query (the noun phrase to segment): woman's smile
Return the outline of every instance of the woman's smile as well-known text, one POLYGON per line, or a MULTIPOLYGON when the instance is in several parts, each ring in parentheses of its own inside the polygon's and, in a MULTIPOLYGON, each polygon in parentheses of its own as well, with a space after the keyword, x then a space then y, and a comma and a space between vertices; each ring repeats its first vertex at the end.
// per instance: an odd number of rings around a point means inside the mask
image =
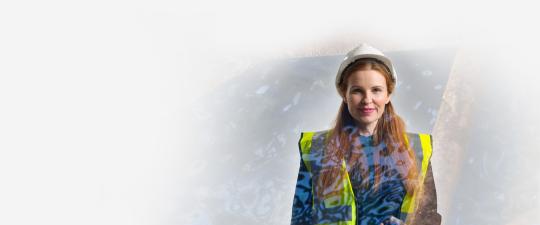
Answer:
POLYGON ((361 111, 363 115, 369 115, 376 110, 374 109, 376 108, 360 108, 360 112, 361 111))

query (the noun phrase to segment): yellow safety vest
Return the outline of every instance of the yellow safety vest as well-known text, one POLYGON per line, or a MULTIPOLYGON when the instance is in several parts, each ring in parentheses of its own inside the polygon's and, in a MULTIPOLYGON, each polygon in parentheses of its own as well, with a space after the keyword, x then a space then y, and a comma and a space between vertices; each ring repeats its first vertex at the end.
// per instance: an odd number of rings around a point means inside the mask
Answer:
MULTIPOLYGON (((340 189, 336 191, 338 193, 324 199, 318 199, 317 195, 313 193, 314 188, 312 183, 312 218, 313 224, 324 225, 356 225, 356 208, 355 197, 346 167, 346 163, 343 159, 341 169, 342 175, 338 182, 340 189)), ((311 176, 316 175, 321 167, 321 162, 325 140, 329 135, 329 130, 315 132, 302 132, 299 142, 300 151, 302 160, 305 164, 311 176)), ((431 135, 420 133, 406 133, 406 141, 415 152, 417 160, 417 167, 419 170, 421 188, 427 172, 428 166, 432 153, 431 135)), ((414 191, 414 194, 407 193, 402 203, 400 219, 405 221, 408 214, 412 214, 415 210, 417 203, 416 199, 418 191, 414 191)))

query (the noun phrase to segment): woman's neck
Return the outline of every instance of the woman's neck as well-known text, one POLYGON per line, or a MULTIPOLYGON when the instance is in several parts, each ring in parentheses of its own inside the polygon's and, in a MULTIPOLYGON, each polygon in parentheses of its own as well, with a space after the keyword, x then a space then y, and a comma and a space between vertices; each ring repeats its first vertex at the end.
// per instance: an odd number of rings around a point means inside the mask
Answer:
POLYGON ((358 131, 356 132, 360 135, 365 136, 369 136, 373 135, 376 125, 376 123, 372 123, 372 124, 365 126, 367 125, 361 125, 357 124, 358 131))

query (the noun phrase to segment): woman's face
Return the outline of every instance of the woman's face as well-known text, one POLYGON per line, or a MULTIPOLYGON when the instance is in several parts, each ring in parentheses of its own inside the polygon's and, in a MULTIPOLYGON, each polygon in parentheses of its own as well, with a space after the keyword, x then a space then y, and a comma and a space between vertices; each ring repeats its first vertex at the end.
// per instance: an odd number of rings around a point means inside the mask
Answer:
POLYGON ((350 113, 356 122, 360 129, 367 129, 372 132, 376 125, 378 120, 382 115, 385 109, 385 105, 391 100, 387 89, 386 80, 383 74, 375 70, 357 70, 350 75, 347 80, 347 87, 343 101, 347 104, 347 106, 350 113))

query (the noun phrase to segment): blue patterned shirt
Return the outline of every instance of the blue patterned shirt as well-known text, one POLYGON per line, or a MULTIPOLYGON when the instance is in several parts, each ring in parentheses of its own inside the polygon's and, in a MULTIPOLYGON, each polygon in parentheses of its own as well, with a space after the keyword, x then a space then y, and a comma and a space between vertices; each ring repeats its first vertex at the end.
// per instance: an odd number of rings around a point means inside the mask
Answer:
POLYGON ((362 146, 360 154, 364 155, 365 161, 360 161, 364 166, 357 165, 353 168, 347 163, 349 174, 356 200, 357 214, 357 225, 364 225, 395 224, 388 222, 392 216, 399 219, 401 205, 406 193, 405 188, 396 169, 391 169, 380 176, 380 182, 381 188, 377 191, 374 187, 375 177, 376 175, 375 170, 384 166, 388 166, 392 168, 392 162, 389 156, 385 157, 379 154, 387 148, 383 141, 378 145, 373 145, 373 135, 370 136, 360 136, 359 143, 362 146), (362 172, 366 175, 365 167, 366 164, 368 169, 366 179, 363 179, 362 172))

